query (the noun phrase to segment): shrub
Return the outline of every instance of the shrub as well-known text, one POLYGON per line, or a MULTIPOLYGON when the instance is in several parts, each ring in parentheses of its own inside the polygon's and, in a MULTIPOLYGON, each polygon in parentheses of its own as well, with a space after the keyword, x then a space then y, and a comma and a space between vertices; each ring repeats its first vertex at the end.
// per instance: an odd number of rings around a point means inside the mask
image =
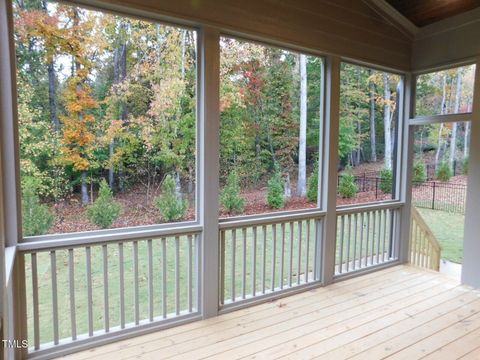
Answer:
POLYGON ((220 196, 220 201, 224 209, 229 213, 242 213, 244 210, 244 206, 245 200, 241 197, 240 192, 240 188, 239 179, 238 175, 236 171, 233 171, 228 175, 226 184, 220 196))
POLYGON ((164 180, 161 189, 161 195, 155 198, 155 204, 160 211, 162 218, 167 221, 175 221, 183 218, 187 209, 187 201, 182 199, 177 199, 175 185, 175 180, 171 175, 167 175, 164 180))
POLYGON ((308 180, 307 191, 307 197, 308 201, 312 202, 316 202, 317 201, 318 189, 318 162, 316 162, 313 171, 312 175, 310 176, 308 180))
POLYGON ((118 217, 120 213, 121 207, 113 198, 112 192, 107 182, 103 179, 100 183, 99 193, 97 198, 93 204, 88 207, 87 211, 87 215, 90 222, 98 226, 103 229, 109 228, 115 221, 118 217))
POLYGON ((419 185, 425 183, 427 179, 427 171, 425 163, 422 159, 419 159, 414 162, 412 178, 412 182, 419 185))
POLYGON ((469 162, 469 158, 467 157, 466 156, 463 160, 462 165, 462 171, 463 175, 468 175, 469 162))
POLYGON ((446 182, 450 180, 450 179, 453 175, 453 172, 448 162, 447 161, 443 161, 438 168, 436 174, 436 179, 440 181, 446 182))
POLYGON ((277 209, 283 208, 285 205, 284 190, 280 174, 281 173, 277 172, 269 179, 267 186, 267 203, 269 207, 277 209))
POLYGON ((392 192, 393 178, 392 170, 384 168, 380 173, 380 180, 379 187, 382 192, 386 194, 387 194, 392 192))
POLYGON ((37 193, 38 186, 41 184, 34 178, 27 177, 22 184, 22 215, 23 235, 26 236, 41 235, 47 233, 53 224, 55 218, 46 205, 40 203, 37 193))
POLYGON ((354 198, 358 192, 358 188, 355 182, 355 178, 353 174, 352 173, 350 168, 347 168, 347 171, 342 175, 340 179, 338 191, 341 197, 344 198, 354 198))

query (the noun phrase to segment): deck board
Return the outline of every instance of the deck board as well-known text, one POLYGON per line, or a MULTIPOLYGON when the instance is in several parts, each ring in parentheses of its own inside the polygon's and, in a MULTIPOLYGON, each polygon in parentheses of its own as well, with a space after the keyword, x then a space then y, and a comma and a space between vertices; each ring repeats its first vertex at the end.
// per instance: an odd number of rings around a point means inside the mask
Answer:
POLYGON ((480 359, 480 292, 460 286, 455 280, 440 274, 407 266, 398 266, 330 285, 216 317, 102 346, 64 357, 71 360, 174 359, 301 359, 308 358, 337 359, 380 359, 386 357, 400 359, 413 359, 425 357, 429 359, 480 359))

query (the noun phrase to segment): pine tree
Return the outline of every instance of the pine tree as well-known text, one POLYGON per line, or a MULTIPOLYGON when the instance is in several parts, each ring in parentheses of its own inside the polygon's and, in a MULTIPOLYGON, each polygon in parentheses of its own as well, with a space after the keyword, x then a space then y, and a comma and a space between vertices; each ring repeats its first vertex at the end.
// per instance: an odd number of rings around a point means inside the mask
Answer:
POLYGON ((115 221, 118 217, 120 213, 121 209, 121 205, 114 201, 111 189, 106 181, 104 179, 100 182, 99 195, 94 204, 89 206, 87 210, 87 214, 90 221, 94 224, 104 229, 109 228, 115 221))
POLYGON ((161 190, 161 195, 155 198, 155 203, 160 211, 162 218, 166 221, 176 221, 182 219, 185 215, 187 207, 187 202, 182 199, 178 199, 176 195, 175 182, 173 176, 169 174, 165 178, 162 185, 161 190))
POLYGON ((236 171, 235 170, 229 173, 226 184, 220 196, 220 201, 223 207, 227 212, 232 214, 241 213, 244 211, 244 206, 245 200, 240 194, 240 188, 239 179, 236 171))

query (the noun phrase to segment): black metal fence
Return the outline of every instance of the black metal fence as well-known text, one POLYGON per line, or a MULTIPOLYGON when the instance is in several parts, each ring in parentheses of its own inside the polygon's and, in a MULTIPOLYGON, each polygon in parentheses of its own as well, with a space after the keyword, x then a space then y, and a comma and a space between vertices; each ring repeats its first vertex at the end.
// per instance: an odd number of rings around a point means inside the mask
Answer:
MULTIPOLYGON (((384 195, 385 193, 381 190, 383 186, 381 185, 382 180, 378 174, 374 171, 370 172, 366 172, 360 175, 354 175, 354 181, 357 187, 357 193, 363 193, 368 192, 372 193, 372 197, 376 200, 380 199, 384 199, 384 195)), ((337 180, 337 184, 339 187, 341 179, 343 175, 338 175, 337 180)))
MULTIPOLYGON (((412 191, 412 201, 415 206, 422 208, 427 208, 435 210, 441 210, 456 213, 465 214, 467 184, 435 181, 431 180, 422 183, 413 184, 412 191)), ((381 191, 381 179, 379 175, 374 172, 365 172, 367 173, 354 175, 355 182, 357 186, 357 192, 362 193, 369 192, 372 200, 385 200, 385 193, 381 191)), ((341 175, 338 175, 338 184, 340 184, 341 175)))
POLYGON ((428 181, 421 184, 413 184, 412 193, 412 201, 416 207, 427 208, 435 210, 440 210, 457 213, 464 214, 465 212, 467 185, 458 183, 454 183, 433 181, 428 181))

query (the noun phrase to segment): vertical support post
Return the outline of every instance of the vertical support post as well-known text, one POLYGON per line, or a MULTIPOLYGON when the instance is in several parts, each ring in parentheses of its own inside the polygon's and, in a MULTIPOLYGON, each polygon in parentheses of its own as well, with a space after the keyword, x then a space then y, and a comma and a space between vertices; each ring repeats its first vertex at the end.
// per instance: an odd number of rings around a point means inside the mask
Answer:
MULTIPOLYGON (((20 205, 20 182, 18 136, 16 91, 15 50, 14 46, 12 5, 11 0, 0 0, 0 79, 3 79, 0 83, 0 161, 2 168, 0 174, 10 174, 3 177, 0 183, 1 201, 0 206, 3 225, 0 229, 1 247, 2 256, 0 260, 2 280, 0 285, 3 293, 4 287, 4 275, 3 250, 5 246, 14 246, 22 239, 20 205)), ((9 310, 8 314, 14 314, 14 318, 6 319, 6 322, 13 326, 13 331, 6 334, 11 339, 23 340, 27 339, 26 326, 27 321, 25 293, 25 279, 24 256, 17 253, 13 273, 12 284, 7 292, 1 299, 1 315, 8 315, 3 313, 7 305, 9 310)), ((7 354, 8 358, 27 358, 27 349, 15 349, 14 354, 7 354)), ((2 332, 6 330, 2 328, 2 332)))
POLYGON ((197 66, 199 77, 197 94, 198 98, 198 154, 197 161, 198 165, 197 206, 197 212, 198 220, 203 226, 201 259, 200 260, 201 268, 200 307, 204 318, 216 316, 218 312, 219 302, 219 228, 218 224, 219 210, 218 202, 219 186, 219 125, 220 121, 219 106, 219 74, 220 68, 219 31, 208 27, 203 27, 199 33, 197 66))
POLYGON ((478 240, 478 235, 480 231, 480 203, 478 200, 480 196, 480 58, 477 58, 475 75, 473 103, 471 127, 471 137, 469 153, 469 163, 467 197, 465 213, 464 252, 461 281, 465 284, 476 288, 480 288, 480 263, 478 259, 480 255, 480 243, 478 240))
POLYGON ((13 36, 12 7, 10 0, 0 0, 0 76, 1 80, 0 85, 0 139, 3 170, 3 174, 9 174, 9 176, 3 178, 3 186, 2 190, 4 199, 4 206, 9 210, 4 212, 5 222, 6 242, 6 246, 14 246, 22 237, 21 229, 20 198, 20 189, 19 185, 20 181, 19 162, 17 112, 15 66, 15 53, 13 36))
POLYGON ((338 153, 339 119, 340 77, 340 58, 331 56, 326 58, 325 100, 324 121, 322 125, 324 130, 323 143, 323 153, 324 157, 321 181, 322 185, 321 193, 323 194, 321 208, 326 210, 326 215, 324 219, 322 250, 322 270, 321 277, 323 285, 327 285, 333 282, 335 262, 336 230, 336 220, 337 169, 338 153))
MULTIPOLYGON (((27 334, 27 323, 26 300, 25 268, 24 257, 25 255, 17 253, 14 268, 12 286, 12 299, 13 303, 10 305, 13 310, 14 317, 13 322, 14 327, 13 331, 14 339, 20 341, 28 339, 27 334)), ((19 348, 15 349, 15 359, 27 359, 28 348, 19 348)))
MULTIPOLYGON (((414 127, 409 127, 409 119, 414 117, 415 113, 415 97, 416 77, 412 74, 405 74, 402 95, 399 101, 404 103, 400 110, 399 119, 403 120, 399 133, 398 143, 401 147, 399 161, 397 161, 397 170, 398 178, 396 191, 399 198, 404 204, 398 213, 401 217, 391 222, 399 225, 392 233, 392 237, 396 237, 397 240, 392 243, 397 245, 394 251, 398 252, 398 258, 400 262, 404 263, 408 262, 409 257, 408 253, 410 237, 410 230, 412 198, 412 179, 414 151, 414 127)), ((392 213, 392 217, 396 218, 397 214, 392 213)))

